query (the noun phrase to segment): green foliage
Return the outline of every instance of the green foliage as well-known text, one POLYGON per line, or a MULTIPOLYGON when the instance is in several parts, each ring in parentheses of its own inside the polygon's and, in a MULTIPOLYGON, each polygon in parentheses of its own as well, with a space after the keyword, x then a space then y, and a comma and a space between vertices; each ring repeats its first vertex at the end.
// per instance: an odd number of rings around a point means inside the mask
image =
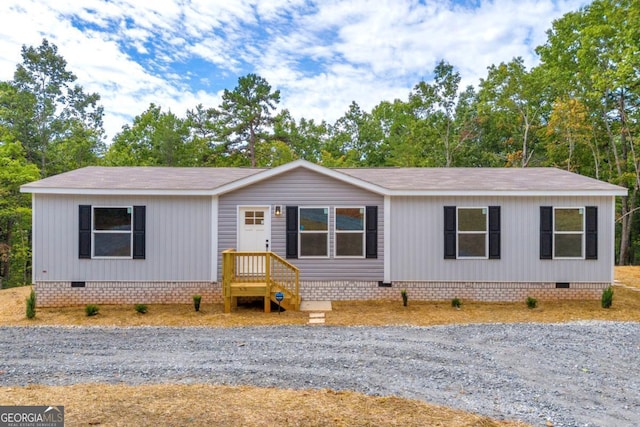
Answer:
POLYGON ((609 308, 612 306, 613 300, 614 292, 613 288, 610 286, 604 290, 601 297, 601 304, 602 308, 609 308))
POLYGON ((408 304, 408 295, 406 290, 401 290, 401 295, 403 303, 403 307, 404 305, 406 307, 408 304))
POLYGON ((103 109, 97 104, 100 99, 98 94, 85 94, 81 86, 74 84, 76 76, 66 68, 66 60, 59 54, 56 46, 44 39, 39 47, 22 47, 22 63, 18 63, 12 84, 14 91, 5 91, 0 104, 11 106, 4 110, 13 132, 26 149, 28 161, 39 165, 42 176, 46 176, 89 164, 95 164, 98 155, 104 145, 102 141, 103 133, 102 123, 103 109))
POLYGON ((98 305, 92 304, 88 304, 85 306, 85 310, 86 316, 90 317, 93 316, 97 315, 99 313, 99 309, 98 305))
POLYGON ((526 302, 527 307, 530 309, 535 309, 537 306, 538 302, 536 298, 531 297, 527 297, 526 302))
POLYGON ((199 312, 201 303, 202 296, 200 295, 194 295, 193 298, 193 302, 195 311, 198 312, 199 312))
POLYGON ((458 298, 456 297, 451 300, 451 306, 454 308, 460 308, 462 304, 461 300, 458 298))
POLYGON ((26 300, 26 318, 31 319, 35 318, 36 314, 36 295, 34 290, 32 289, 29 296, 26 300))
POLYGON ((30 270, 31 254, 30 241, 31 219, 31 200, 29 194, 20 193, 20 185, 39 179, 39 174, 37 166, 28 163, 25 156, 25 152, 21 145, 15 141, 8 129, 0 125, 0 275, 3 287, 19 286, 30 282, 30 270))
POLYGON ((136 312, 142 314, 146 314, 148 310, 148 306, 145 304, 135 304, 134 308, 136 312))
POLYGON ((272 92, 271 87, 265 79, 255 74, 249 74, 239 78, 237 86, 231 91, 225 89, 222 98, 222 103, 214 115, 216 119, 214 125, 229 151, 236 150, 242 152, 249 161, 249 165, 253 167, 257 166, 255 149, 258 144, 268 139, 268 128, 273 124, 274 120, 271 113, 280 101, 280 90, 272 92))
POLYGON ((150 103, 149 108, 140 115, 135 117, 132 126, 125 125, 120 133, 115 136, 113 142, 106 153, 103 161, 104 165, 121 166, 179 166, 183 167, 200 165, 207 154, 207 148, 196 138, 191 138, 187 123, 171 112, 163 112, 160 107, 150 103))

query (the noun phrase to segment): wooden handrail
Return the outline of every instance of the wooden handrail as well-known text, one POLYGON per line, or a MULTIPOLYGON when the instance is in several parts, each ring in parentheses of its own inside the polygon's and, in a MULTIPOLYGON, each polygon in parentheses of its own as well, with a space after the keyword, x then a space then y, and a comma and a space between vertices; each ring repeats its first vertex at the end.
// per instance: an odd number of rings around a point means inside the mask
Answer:
POLYGON ((267 289, 265 297, 270 298, 273 286, 277 286, 281 290, 287 292, 293 300, 294 306, 298 307, 300 302, 299 291, 299 269, 278 255, 272 252, 252 251, 237 251, 233 249, 228 249, 222 252, 223 282, 223 296, 227 306, 227 299, 232 298, 231 287, 232 283, 265 283, 267 289))

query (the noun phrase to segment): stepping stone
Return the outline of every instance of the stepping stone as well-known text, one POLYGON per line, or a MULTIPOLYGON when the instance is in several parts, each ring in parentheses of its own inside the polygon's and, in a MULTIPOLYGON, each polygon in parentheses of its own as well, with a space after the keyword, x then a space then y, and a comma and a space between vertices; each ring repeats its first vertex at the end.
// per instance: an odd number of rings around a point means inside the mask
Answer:
POLYGON ((309 313, 309 319, 308 324, 325 324, 325 313, 321 312, 311 312, 313 313, 309 313))

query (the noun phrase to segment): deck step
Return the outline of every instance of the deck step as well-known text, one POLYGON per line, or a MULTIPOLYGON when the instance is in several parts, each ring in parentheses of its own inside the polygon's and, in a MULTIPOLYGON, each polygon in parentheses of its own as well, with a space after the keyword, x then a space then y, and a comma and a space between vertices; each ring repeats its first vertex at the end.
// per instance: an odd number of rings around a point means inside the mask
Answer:
POLYGON ((309 314, 309 319, 308 324, 325 324, 325 313, 323 312, 312 312, 310 313, 309 314))

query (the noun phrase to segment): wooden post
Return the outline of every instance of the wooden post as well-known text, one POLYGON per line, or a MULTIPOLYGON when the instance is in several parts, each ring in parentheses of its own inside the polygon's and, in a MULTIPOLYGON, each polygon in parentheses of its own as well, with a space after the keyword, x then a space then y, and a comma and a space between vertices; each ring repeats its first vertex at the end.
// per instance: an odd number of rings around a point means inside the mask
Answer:
POLYGON ((264 268, 265 270, 265 286, 264 309, 265 313, 271 313, 271 284, 270 279, 271 281, 270 274, 270 253, 266 251, 265 256, 264 268))

